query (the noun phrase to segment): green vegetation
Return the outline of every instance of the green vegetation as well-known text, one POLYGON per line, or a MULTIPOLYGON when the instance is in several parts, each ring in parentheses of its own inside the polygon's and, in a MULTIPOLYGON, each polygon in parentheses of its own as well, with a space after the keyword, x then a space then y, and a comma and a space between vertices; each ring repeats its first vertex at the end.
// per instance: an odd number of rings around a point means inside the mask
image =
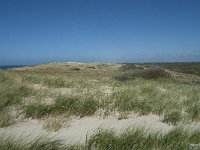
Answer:
POLYGON ((36 84, 42 83, 41 82, 42 79, 40 77, 32 75, 26 75, 22 78, 22 82, 28 82, 36 84))
POLYGON ((137 78, 140 77, 146 79, 152 79, 167 78, 171 78, 170 73, 166 72, 164 69, 155 67, 151 67, 153 68, 141 69, 131 69, 129 68, 122 73, 119 74, 114 76, 114 79, 116 79, 120 81, 132 80, 137 78))
POLYGON ((26 117, 39 118, 43 117, 43 116, 60 114, 65 113, 79 115, 82 117, 94 114, 98 107, 98 105, 96 101, 89 97, 89 98, 84 100, 79 97, 75 96, 60 96, 54 101, 56 102, 50 105, 46 105, 39 103, 33 103, 26 106, 25 107, 25 111, 26 117))
POLYGON ((10 113, 9 108, 3 108, 0 112, 0 127, 5 127, 13 124, 14 122, 14 120, 11 114, 10 113))
MULTIPOLYGON (((200 117, 200 101, 199 103, 200 95, 200 86, 196 85, 184 84, 176 80, 176 78, 169 71, 151 64, 103 64, 99 63, 95 64, 63 63, 49 63, 19 70, 9 70, 0 71, 0 100, 0 107, 3 108, 20 105, 26 117, 41 118, 51 115, 59 115, 64 113, 83 117, 88 115, 92 115, 100 108, 105 110, 105 114, 117 109, 121 115, 119 119, 126 118, 128 113, 132 111, 141 115, 147 115, 151 113, 162 116, 164 122, 175 125, 184 120, 199 121, 200 117), (43 99, 48 98, 53 99, 52 103, 43 103, 43 99), (37 85, 39 89, 32 89, 33 84, 37 85), (72 68, 80 68, 79 74, 72 68), (25 97, 30 97, 30 100, 22 101, 25 97), (102 89, 107 86, 110 89, 102 89), (56 92, 53 91, 57 88, 56 92)), ((4 114, 2 110, 1 118, 6 118, 4 114)), ((9 122, 5 120, 4 122, 9 122)))
POLYGON ((112 131, 105 130, 101 130, 93 135, 90 139, 88 143, 89 143, 89 148, 94 147, 95 147, 99 150, 110 150, 108 149, 117 150, 133 150, 131 149, 138 150, 143 150, 141 149, 150 150, 154 150, 152 149, 161 150, 188 150, 190 146, 190 144, 198 144, 200 141, 200 132, 198 131, 190 133, 189 133, 185 131, 181 128, 176 128, 166 134, 156 133, 150 133, 144 129, 132 128, 134 129, 129 129, 123 133, 119 135, 112 131))
POLYGON ((45 78, 43 82, 44 85, 51 87, 64 87, 65 85, 65 81, 61 78, 45 78))
POLYGON ((0 90, 0 100, 1 98, 0 104, 0 108, 6 107, 9 106, 20 103, 23 97, 27 96, 31 94, 31 89, 26 85, 22 83, 18 83, 10 79, 8 80, 4 81, 6 82, 1 82, 0 85, 1 85, 0 90))
POLYGON ((200 75, 200 63, 198 62, 184 62, 186 63, 182 62, 180 63, 176 62, 178 63, 155 63, 151 64, 151 63, 148 65, 155 65, 160 66, 164 68, 179 72, 193 74, 200 75))
POLYGON ((44 117, 42 116, 49 115, 51 113, 52 109, 50 105, 44 105, 40 103, 33 103, 31 104, 30 104, 26 106, 25 107, 25 111, 26 117, 39 118, 44 117))
POLYGON ((16 80, 16 75, 5 71, 0 71, 0 127, 4 127, 10 125, 14 123, 14 118, 11 114, 10 106, 11 107, 21 104, 24 97, 30 96, 32 93, 32 89, 25 84, 16 80))
POLYGON ((181 112, 177 111, 171 111, 173 112, 165 113, 164 116, 164 120, 163 121, 167 123, 172 123, 170 124, 176 125, 180 120, 181 122, 181 112))
POLYGON ((6 138, 0 135, 0 150, 59 150, 94 150, 92 149, 101 150, 133 150, 131 149, 138 150, 143 150, 141 149, 150 150, 154 149, 159 150, 187 150, 191 148, 191 144, 198 144, 200 141, 200 131, 194 131, 189 133, 181 128, 176 128, 172 130, 165 134, 157 133, 152 133, 147 130, 143 128, 132 128, 127 130, 120 134, 116 134, 113 130, 101 130, 101 129, 89 137, 89 138, 85 143, 85 145, 63 145, 62 141, 50 139, 43 137, 36 138, 36 139, 29 142, 23 139, 15 139, 10 137, 6 138))
MULTIPOLYGON (((199 123, 200 119, 200 77, 198 73, 199 67, 199 63, 182 64, 182 67, 179 63, 171 64, 118 64, 90 63, 85 64, 79 63, 50 63, 30 67, 20 68, 9 70, 0 70, 0 127, 5 127, 21 121, 17 120, 18 115, 21 115, 22 120, 30 117, 45 120, 44 129, 51 132, 59 130, 62 127, 64 119, 60 116, 64 116, 65 119, 72 116, 78 116, 83 117, 98 114, 101 110, 104 117, 115 112, 119 113, 118 120, 127 119, 130 113, 141 115, 146 115, 153 114, 160 117, 160 121, 175 126, 182 125, 183 127, 188 123, 199 123), (15 112, 17 109, 22 113, 15 112)), ((95 147, 102 150, 113 149, 117 150, 126 149, 154 149, 159 150, 164 149, 168 150, 173 149, 180 150, 188 149, 190 144, 195 144, 199 143, 200 135, 199 131, 193 132, 189 132, 180 128, 177 128, 166 134, 156 133, 152 133, 143 129, 135 129, 126 130, 123 134, 118 134, 112 131, 102 130, 91 136, 87 141, 84 146, 78 144, 67 147, 58 141, 41 139, 33 141, 27 145, 22 139, 18 140, 0 137, 0 150, 14 150, 45 149, 49 150, 58 149, 69 149, 76 150, 92 149, 95 147)))
POLYGON ((63 144, 58 140, 54 140, 44 137, 39 137, 34 140, 30 141, 28 141, 24 139, 16 139, 12 137, 6 137, 0 136, 0 150, 65 150, 63 144))

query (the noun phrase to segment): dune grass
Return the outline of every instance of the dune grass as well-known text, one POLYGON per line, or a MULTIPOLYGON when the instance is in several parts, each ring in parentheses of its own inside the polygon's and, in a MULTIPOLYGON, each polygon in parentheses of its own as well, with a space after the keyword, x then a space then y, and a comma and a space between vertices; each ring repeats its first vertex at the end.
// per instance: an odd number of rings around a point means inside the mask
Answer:
POLYGON ((49 87, 56 87, 54 88, 59 87, 64 87, 65 85, 65 81, 61 78, 46 78, 43 80, 43 84, 49 87))
POLYGON ((65 148, 62 143, 62 142, 58 140, 54 140, 46 137, 39 137, 33 140, 20 139, 21 138, 17 139, 12 137, 8 137, 0 136, 0 150, 65 150, 65 148))
POLYGON ((175 124, 182 119, 187 118, 194 121, 198 121, 200 113, 199 112, 199 107, 200 95, 198 91, 200 91, 200 86, 193 86, 184 84, 177 82, 172 81, 174 80, 161 80, 163 79, 156 80, 134 79, 136 80, 125 82, 119 87, 114 90, 112 100, 116 108, 120 111, 133 111, 142 115, 146 115, 152 113, 158 115, 164 115, 164 120, 173 124, 175 124))
POLYGON ((98 102, 91 97, 88 97, 84 99, 81 99, 81 97, 75 96, 60 96, 54 101, 56 102, 50 105, 47 105, 39 103, 32 103, 26 106, 25 106, 24 110, 25 110, 26 117, 39 118, 43 117, 43 116, 60 114, 65 113, 71 114, 74 115, 78 115, 82 117, 94 114, 98 107, 98 102))
POLYGON ((165 134, 157 132, 150 132, 142 128, 138 128, 132 127, 119 134, 118 134, 112 130, 106 130, 100 129, 97 131, 87 139, 84 145, 77 144, 75 145, 66 145, 62 143, 62 141, 54 139, 50 139, 46 137, 40 137, 30 141, 23 139, 16 139, 9 137, 0 136, 0 149, 3 150, 58 150, 56 149, 63 150, 120 150, 149 150, 164 150, 162 149, 169 150, 187 150, 192 148, 192 145, 197 145, 200 141, 200 132, 198 131, 187 132, 183 128, 179 127, 172 130, 165 134))
POLYGON ((11 115, 10 107, 21 104, 24 97, 30 96, 32 93, 32 89, 25 84, 21 82, 16 80, 17 78, 16 74, 4 71, 0 71, 0 127, 4 127, 10 125, 14 123, 14 120, 13 115, 11 115))
MULTIPOLYGON (((54 114, 54 115, 58 114, 67 113, 75 115, 82 116, 81 117, 94 114, 96 110, 100 108, 108 110, 108 111, 117 110, 122 113, 134 112, 140 115, 147 115, 151 113, 156 115, 163 116, 163 122, 171 124, 176 125, 183 120, 199 121, 200 116, 199 105, 200 95, 198 91, 200 91, 200 85, 194 85, 184 84, 167 77, 168 78, 147 79, 138 77, 133 80, 129 80, 122 82, 111 79, 93 83, 88 80, 78 80, 73 83, 73 87, 77 93, 69 94, 56 97, 54 103, 49 105, 41 103, 36 102, 25 106, 25 112, 27 117, 38 118, 54 114), (112 93, 109 97, 100 90, 101 85, 107 85, 112 86, 112 93)), ((57 88, 63 86, 53 86, 57 88)))
MULTIPOLYGON (((0 71, 0 127, 9 126, 15 122, 14 117, 12 115, 11 107, 16 107, 22 110, 26 117, 41 119, 51 117, 55 118, 67 114, 67 116, 74 115, 82 117, 92 115, 99 109, 105 111, 106 116, 113 111, 121 113, 118 119, 126 119, 129 113, 133 112, 139 115, 143 115, 154 114, 160 116, 161 120, 165 123, 176 126, 182 123, 189 122, 200 122, 200 84, 188 84, 179 82, 170 72, 164 69, 145 64, 124 66, 120 68, 121 65, 96 63, 98 64, 64 63, 51 63, 37 66, 22 70, 10 70, 0 71), (53 98, 52 103, 44 103, 44 98, 53 98), (40 89, 33 89, 35 83, 40 89), (25 103, 23 98, 28 98, 25 103), (71 90, 68 94, 65 90, 71 90), (64 94, 62 94, 62 90, 64 90, 64 94)), ((0 149, 6 149, 10 150, 15 149, 29 150, 31 145, 41 150, 40 145, 44 145, 44 149, 51 149, 52 146, 55 149, 94 149, 94 146, 101 150, 134 149, 154 149, 159 150, 164 149, 168 150, 173 149, 188 149, 190 144, 195 144, 200 143, 200 137, 199 132, 193 132, 189 133, 185 130, 176 128, 176 129, 164 135, 159 133, 149 134, 149 131, 142 129, 136 129, 128 130, 121 134, 117 134, 112 131, 105 131, 101 130, 89 138, 84 146, 80 145, 64 146, 59 142, 61 144, 46 143, 34 145, 34 141, 28 145, 21 141, 16 142, 13 138, 5 139, 0 138, 0 149), (11 142, 6 144, 5 140, 11 142)), ((47 130, 56 131, 62 126, 62 122, 58 119, 47 122, 45 127, 47 130)))
POLYGON ((26 85, 25 84, 16 82, 11 79, 8 79, 8 80, 1 82, 0 83, 1 87, 0 85, 0 100, 1 98, 0 104, 0 108, 6 107, 12 105, 20 103, 23 97, 25 97, 31 94, 31 89, 26 85))
POLYGON ((185 131, 181 128, 176 128, 166 134, 156 133, 150 133, 149 131, 142 128, 132 128, 127 130, 120 134, 117 134, 111 130, 101 130, 93 135, 89 140, 88 145, 89 149, 91 149, 91 147, 95 147, 99 150, 123 150, 121 149, 128 150, 133 150, 131 149, 138 150, 154 150, 152 149, 161 150, 187 150, 190 148, 190 144, 198 144, 200 141, 200 132, 198 131, 189 133, 185 131))
MULTIPOLYGON (((77 115, 83 117, 89 115, 93 115, 97 109, 105 109, 105 112, 109 112, 113 110, 117 110, 122 114, 132 112, 138 113, 140 115, 147 115, 151 113, 162 116, 164 122, 175 125, 186 119, 193 121, 199 121, 200 117, 200 94, 198 94, 200 90, 200 85, 194 85, 184 84, 175 80, 168 72, 161 68, 141 65, 125 65, 120 69, 110 64, 79 64, 51 63, 33 67, 27 71, 1 71, 0 74, 1 78, 0 97, 0 107, 2 108, 11 106, 16 104, 20 104, 22 99, 29 96, 34 97, 37 101, 30 103, 29 101, 28 105, 22 104, 21 105, 27 117, 40 118, 50 115, 59 115, 63 113, 68 113, 72 115, 77 115), (60 96, 57 94, 52 92, 55 88, 59 93, 59 88, 63 88, 62 91, 66 88, 73 89, 73 93, 60 96), (51 104, 43 104, 43 98, 48 98, 48 96, 56 100, 51 104), (34 90, 29 88, 34 84, 38 84, 46 88, 45 90, 40 89, 34 90), (109 95, 105 93, 105 90, 100 86, 107 86, 112 90, 109 95), (125 80, 122 81, 112 77, 119 74, 120 73, 125 80), (81 71, 72 70, 71 68, 80 68, 81 71), (104 76, 105 70, 108 70, 104 76), (91 80, 87 78, 92 76, 91 80)), ((126 119, 126 115, 121 117, 126 119)))
POLYGON ((0 111, 0 127, 5 127, 11 125, 15 122, 13 116, 12 116, 8 107, 4 108, 3 107, 0 111))

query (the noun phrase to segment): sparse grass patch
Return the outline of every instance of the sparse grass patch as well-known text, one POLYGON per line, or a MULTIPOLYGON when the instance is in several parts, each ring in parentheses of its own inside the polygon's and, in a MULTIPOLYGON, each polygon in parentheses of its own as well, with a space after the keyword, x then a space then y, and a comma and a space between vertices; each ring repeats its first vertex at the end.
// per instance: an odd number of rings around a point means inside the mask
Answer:
POLYGON ((12 105, 20 103, 23 97, 25 97, 31 94, 32 90, 26 85, 24 84, 12 82, 13 83, 7 83, 2 85, 0 89, 0 108, 6 107, 12 105))
POLYGON ((177 111, 169 111, 171 112, 166 112, 164 115, 163 123, 164 122, 174 125, 177 125, 178 122, 181 121, 182 117, 181 112, 177 111))
POLYGON ((0 150, 67 150, 66 148, 61 141, 57 140, 55 140, 45 137, 39 137, 33 140, 31 140, 29 141, 21 138, 17 139, 12 137, 5 137, 2 135, 0 135, 0 150))
POLYGON ((136 79, 136 80, 125 82, 120 86, 116 88, 112 94, 111 101, 115 105, 111 105, 116 108, 121 112, 135 111, 141 115, 146 115, 152 113, 158 115, 165 115, 165 119, 174 123, 175 120, 178 120, 175 124, 185 118, 188 115, 181 116, 181 113, 187 112, 190 118, 193 118, 193 121, 198 119, 200 115, 199 108, 198 99, 200 99, 200 95, 194 93, 199 93, 196 91, 200 90, 200 87, 198 86, 191 87, 190 85, 185 85, 180 83, 174 82, 167 82, 160 79, 158 85, 158 81, 156 80, 151 81, 151 80, 140 79, 136 79))
POLYGON ((13 124, 14 122, 14 120, 11 114, 10 113, 9 108, 4 108, 0 110, 0 128, 3 127, 5 127, 13 124))
POLYGON ((46 119, 43 125, 43 129, 45 129, 47 131, 53 132, 51 131, 55 132, 59 130, 62 126, 63 126, 64 120, 66 125, 66 117, 67 117, 69 116, 62 115, 60 116, 53 117, 53 116, 46 119))
POLYGON ((128 113, 126 112, 120 112, 118 119, 118 120, 127 119, 128 117, 128 113))
POLYGON ((65 87, 65 81, 61 78, 44 78, 43 83, 45 85, 49 87, 54 87, 58 88, 61 87, 65 87))
POLYGON ((30 82, 35 84, 39 84, 40 83, 42 79, 38 77, 31 75, 26 76, 28 75, 25 76, 22 78, 22 82, 30 82))

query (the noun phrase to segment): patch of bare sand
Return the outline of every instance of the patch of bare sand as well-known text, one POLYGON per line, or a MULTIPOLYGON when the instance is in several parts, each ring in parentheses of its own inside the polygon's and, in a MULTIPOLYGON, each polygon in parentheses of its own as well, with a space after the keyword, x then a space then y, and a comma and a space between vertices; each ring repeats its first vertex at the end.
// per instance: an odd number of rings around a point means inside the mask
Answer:
POLYGON ((33 89, 37 90, 46 89, 46 87, 41 84, 33 84, 32 87, 33 85, 33 89))
POLYGON ((42 135, 46 135, 63 140, 66 144, 75 143, 84 143, 86 139, 86 136, 90 136, 93 133, 100 128, 107 129, 112 129, 116 131, 116 132, 120 132, 129 127, 134 127, 132 126, 140 127, 144 127, 148 129, 153 132, 155 131, 159 131, 164 133, 169 131, 170 130, 175 126, 171 126, 160 121, 160 119, 158 116, 154 115, 142 116, 132 115, 127 119, 119 120, 115 117, 111 116, 106 117, 105 119, 97 117, 98 116, 79 118, 74 118, 70 123, 69 127, 63 128, 62 128, 56 132, 49 133, 44 130, 43 127, 44 121, 34 120, 28 120, 6 128, 1 128, 0 130, 0 134, 10 135, 16 137, 25 137, 34 138, 42 135))
POLYGON ((74 89, 70 88, 56 88, 52 89, 53 94, 54 93, 58 93, 64 95, 68 94, 72 94, 72 93, 74 89))
POLYGON ((111 95, 113 91, 113 87, 112 87, 105 85, 106 86, 101 86, 101 88, 100 88, 105 95, 110 96, 111 95))

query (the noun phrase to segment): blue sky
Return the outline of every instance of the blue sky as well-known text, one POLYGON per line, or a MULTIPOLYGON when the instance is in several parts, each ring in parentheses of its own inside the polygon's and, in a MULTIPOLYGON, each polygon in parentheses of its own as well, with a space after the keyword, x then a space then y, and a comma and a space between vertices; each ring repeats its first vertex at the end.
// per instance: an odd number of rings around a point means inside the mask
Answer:
POLYGON ((0 65, 8 65, 29 64, 42 63, 52 61, 81 61, 85 62, 92 61, 121 62, 139 62, 172 61, 200 61, 200 0, 0 0, 0 65))

